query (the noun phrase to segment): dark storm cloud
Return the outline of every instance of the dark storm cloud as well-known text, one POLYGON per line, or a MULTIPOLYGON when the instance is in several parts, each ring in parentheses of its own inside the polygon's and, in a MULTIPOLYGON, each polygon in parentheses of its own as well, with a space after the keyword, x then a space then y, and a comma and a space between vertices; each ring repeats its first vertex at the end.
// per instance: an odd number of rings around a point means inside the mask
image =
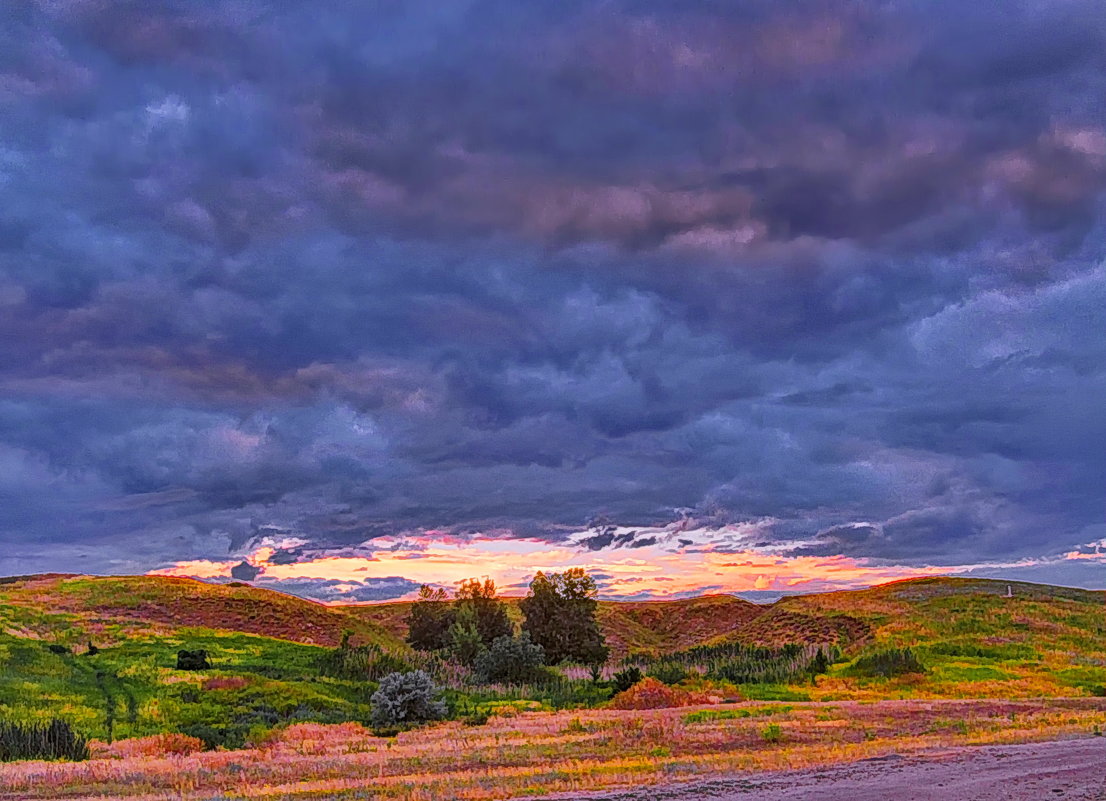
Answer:
MULTIPOLYGON (((1098 3, 717 3, 338 3, 308 10, 262 3, 27 2, 5 7, 0 34, 0 522, 3 569, 141 570, 182 559, 238 557, 270 529, 309 543, 278 549, 273 564, 289 564, 379 537, 429 529, 464 536, 484 530, 559 539, 600 516, 621 527, 666 523, 688 513, 717 523, 771 517, 770 536, 794 551, 949 564, 1057 552, 1085 543, 1103 515, 1106 275, 1101 264, 1106 163, 1106 25, 1098 3)), ((580 543, 592 549, 651 544, 599 530, 580 543)))

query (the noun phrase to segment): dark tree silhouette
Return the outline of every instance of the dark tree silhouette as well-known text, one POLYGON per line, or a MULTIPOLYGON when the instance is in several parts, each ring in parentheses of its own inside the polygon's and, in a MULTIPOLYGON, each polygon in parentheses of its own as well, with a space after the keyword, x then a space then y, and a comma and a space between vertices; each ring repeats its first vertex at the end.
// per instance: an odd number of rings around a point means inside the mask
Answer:
POLYGON ((447 647, 450 642, 450 628, 455 618, 455 611, 449 602, 446 591, 440 588, 436 589, 423 585, 420 589, 418 599, 413 604, 407 619, 408 629, 407 642, 418 650, 433 651, 447 647))
POLYGON ((595 581, 581 568, 573 568, 561 573, 544 574, 538 571, 530 585, 530 592, 520 605, 525 616, 523 629, 529 632, 532 640, 543 647, 547 664, 554 664, 566 660, 573 660, 592 665, 600 665, 607 660, 609 652, 596 620, 597 603, 595 581))

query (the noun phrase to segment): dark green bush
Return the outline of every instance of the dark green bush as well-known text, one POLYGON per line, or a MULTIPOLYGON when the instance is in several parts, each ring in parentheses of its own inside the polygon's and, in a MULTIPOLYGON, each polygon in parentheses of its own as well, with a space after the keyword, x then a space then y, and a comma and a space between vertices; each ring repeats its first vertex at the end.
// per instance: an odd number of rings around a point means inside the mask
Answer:
POLYGON ((73 731, 68 723, 54 718, 49 723, 24 725, 14 723, 0 722, 0 762, 7 761, 37 759, 52 759, 83 760, 88 758, 87 738, 73 731))
POLYGON ((176 670, 207 670, 211 669, 211 665, 208 659, 207 651, 203 649, 192 650, 180 649, 177 654, 176 670))
POLYGON ((1100 685, 1092 685, 1087 688, 1090 695, 1097 697, 1106 697, 1106 686, 1100 685))
POLYGON ((480 681, 486 683, 539 683, 548 679, 549 671, 544 668, 545 655, 542 647, 532 642, 527 631, 515 637, 507 635, 498 637, 489 649, 478 656, 475 665, 475 673, 480 681))
POLYGON ((688 677, 689 673, 688 668, 683 665, 676 662, 666 662, 657 663, 650 667, 647 672, 648 676, 654 678, 663 683, 669 685, 676 685, 688 677))
POLYGON ((836 647, 813 644, 787 644, 780 647, 768 647, 726 642, 720 645, 698 646, 655 659, 638 656, 627 659, 624 664, 636 664, 646 668, 647 674, 667 683, 677 683, 696 669, 710 679, 740 684, 790 684, 807 680, 815 674, 825 672, 840 653, 836 647))
POLYGON ((623 692, 629 689, 634 685, 641 681, 643 677, 642 671, 636 666, 631 666, 615 673, 611 682, 613 691, 615 694, 623 692))
POLYGON ((52 654, 62 655, 71 653, 71 650, 67 646, 55 643, 52 643, 46 646, 52 654))
POLYGON ((851 670, 855 675, 888 678, 911 674, 925 673, 925 667, 910 648, 888 649, 873 652, 858 659, 851 670))

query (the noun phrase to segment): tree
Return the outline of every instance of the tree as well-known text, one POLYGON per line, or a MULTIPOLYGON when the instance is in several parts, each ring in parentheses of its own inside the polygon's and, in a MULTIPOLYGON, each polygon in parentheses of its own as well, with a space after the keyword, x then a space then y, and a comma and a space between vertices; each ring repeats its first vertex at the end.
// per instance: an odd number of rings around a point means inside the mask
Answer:
POLYGON ((407 619, 408 629, 407 642, 418 650, 433 651, 447 647, 450 643, 450 628, 455 618, 455 611, 448 601, 448 595, 444 589, 422 585, 417 600, 413 603, 407 619))
POLYGON ((453 623, 449 630, 449 656, 455 661, 463 665, 472 666, 480 655, 487 650, 478 630, 474 610, 468 606, 464 606, 458 609, 453 623))
POLYGON ((483 644, 488 648, 499 637, 513 635, 513 629, 504 604, 497 596, 496 586, 493 580, 468 579, 461 584, 457 592, 455 605, 457 615, 467 609, 472 614, 477 631, 483 644))
POLYGON ((594 580, 581 568, 572 568, 562 573, 545 574, 538 571, 530 585, 530 593, 519 603, 526 618, 522 628, 529 633, 534 642, 543 647, 547 664, 554 664, 569 659, 592 665, 600 665, 607 660, 609 653, 596 620, 597 602, 595 598, 597 590, 594 580))

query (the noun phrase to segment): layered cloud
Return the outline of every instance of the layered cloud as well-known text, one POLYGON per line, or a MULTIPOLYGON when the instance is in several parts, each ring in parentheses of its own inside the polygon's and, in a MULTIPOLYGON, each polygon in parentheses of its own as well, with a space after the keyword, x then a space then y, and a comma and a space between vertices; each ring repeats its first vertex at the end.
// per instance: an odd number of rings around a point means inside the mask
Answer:
POLYGON ((229 579, 231 566, 318 598, 377 597, 487 572, 517 586, 516 559, 588 565, 630 583, 604 587, 623 596, 652 574, 675 578, 676 591, 822 578, 823 565, 842 565, 862 581, 935 570, 1002 571, 1101 586, 1098 558, 1062 558, 1102 539, 1106 377, 1103 193, 1106 189, 1106 24, 1096 2, 952 3, 562 3, 408 2, 388 9, 349 2, 302 10, 262 3, 72 2, 17 3, 0 42, 0 572, 204 570, 229 579), (741 526, 758 532, 743 552, 784 565, 711 577, 701 555, 726 553, 741 526), (622 558, 662 566, 662 572, 617 572, 622 558), (673 525, 698 532, 694 548, 665 535, 673 525), (372 569, 348 576, 343 558, 372 569))

